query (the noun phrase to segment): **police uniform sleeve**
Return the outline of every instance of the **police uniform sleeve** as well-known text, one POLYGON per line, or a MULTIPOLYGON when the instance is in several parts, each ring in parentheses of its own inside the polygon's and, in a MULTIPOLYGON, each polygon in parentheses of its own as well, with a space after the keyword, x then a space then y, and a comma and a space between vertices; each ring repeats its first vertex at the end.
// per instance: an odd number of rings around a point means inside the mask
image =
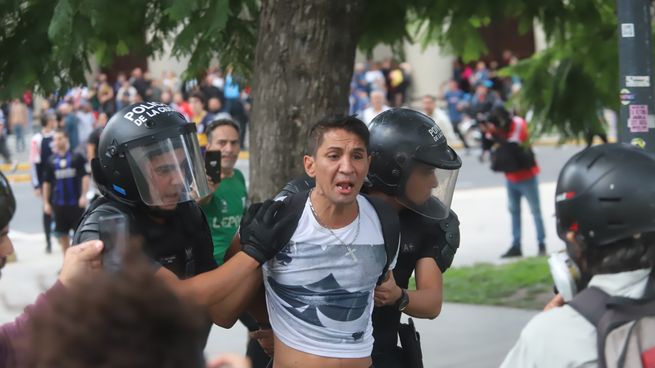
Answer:
POLYGON ((424 250, 426 255, 419 255, 419 258, 429 256, 434 257, 442 273, 446 271, 451 265, 454 259, 454 257, 459 247, 460 242, 459 221, 457 215, 451 210, 447 218, 439 221, 433 225, 433 236, 434 242, 432 247, 424 247, 429 249, 424 250))
POLYGON ((448 217, 444 220, 441 221, 440 226, 444 232, 446 241, 444 245, 439 252, 437 262, 442 272, 445 272, 451 265, 460 244, 460 223, 457 215, 451 210, 448 217))
POLYGON ((91 240, 99 240, 99 221, 100 217, 114 214, 116 213, 103 205, 84 214, 76 229, 72 240, 72 244, 75 245, 91 240))

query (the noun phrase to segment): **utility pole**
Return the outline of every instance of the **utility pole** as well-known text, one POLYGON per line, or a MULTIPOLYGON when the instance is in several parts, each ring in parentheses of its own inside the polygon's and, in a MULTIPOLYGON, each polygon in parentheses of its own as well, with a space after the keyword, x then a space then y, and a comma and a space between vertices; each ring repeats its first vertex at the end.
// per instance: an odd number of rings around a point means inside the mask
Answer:
POLYGON ((617 0, 618 30, 620 89, 620 115, 617 125, 618 141, 639 146, 651 152, 655 152, 655 111, 653 97, 653 66, 651 28, 651 13, 650 0, 617 0))

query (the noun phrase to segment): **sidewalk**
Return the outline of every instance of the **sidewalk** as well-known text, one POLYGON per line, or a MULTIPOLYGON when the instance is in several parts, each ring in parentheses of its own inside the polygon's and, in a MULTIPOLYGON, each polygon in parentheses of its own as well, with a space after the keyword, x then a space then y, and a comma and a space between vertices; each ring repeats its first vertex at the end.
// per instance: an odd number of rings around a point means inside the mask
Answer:
MULTIPOLYGON (((511 219, 507 206, 506 187, 493 187, 480 189, 456 190, 451 207, 459 216, 461 238, 460 247, 452 265, 457 266, 470 265, 481 262, 504 263, 508 261, 500 259, 500 255, 506 251, 511 244, 511 219)), ((557 237, 556 229, 554 201, 556 183, 540 183, 539 189, 540 193, 542 216, 546 233, 546 245, 548 254, 563 249, 565 244, 557 237)), ((522 239, 523 256, 536 256, 538 249, 535 227, 529 207, 524 198, 521 207, 522 239)))

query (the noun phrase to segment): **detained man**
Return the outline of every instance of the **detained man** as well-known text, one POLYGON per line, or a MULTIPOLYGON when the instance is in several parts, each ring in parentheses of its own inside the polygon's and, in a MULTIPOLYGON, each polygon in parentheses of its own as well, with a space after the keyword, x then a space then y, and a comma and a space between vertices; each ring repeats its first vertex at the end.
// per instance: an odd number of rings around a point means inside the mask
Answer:
MULTIPOLYGON (((390 214, 394 227, 398 227, 398 219, 392 207, 380 201, 375 202, 359 194, 370 165, 368 145, 369 133, 365 124, 354 116, 321 120, 310 131, 308 143, 309 154, 304 157, 304 167, 307 174, 316 180, 316 187, 310 191, 293 194, 284 200, 288 209, 294 208, 293 203, 298 198, 302 199, 297 225, 288 242, 275 257, 262 266, 268 313, 274 334, 274 366, 284 368, 307 367, 370 367, 373 342, 371 316, 374 303, 374 290, 377 282, 395 262, 398 248, 398 232, 394 237, 387 237, 382 225, 385 221, 378 214, 390 214)), ((244 245, 249 240, 242 232, 241 238, 244 245)))

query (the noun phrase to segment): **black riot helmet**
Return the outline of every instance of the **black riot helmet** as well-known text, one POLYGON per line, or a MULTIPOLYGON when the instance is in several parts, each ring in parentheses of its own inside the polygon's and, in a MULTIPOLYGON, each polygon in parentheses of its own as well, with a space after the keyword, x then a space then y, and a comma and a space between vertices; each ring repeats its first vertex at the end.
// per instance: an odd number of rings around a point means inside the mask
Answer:
POLYGON ((376 116, 370 124, 370 141, 371 165, 368 174, 368 178, 372 185, 372 189, 380 191, 394 197, 406 207, 424 216, 435 219, 442 219, 448 216, 449 210, 461 160, 454 150, 448 146, 446 139, 442 131, 431 118, 419 112, 403 108, 394 108, 386 111, 376 116), (438 184, 437 188, 433 191, 433 195, 426 203, 414 203, 407 198, 406 185, 413 169, 418 164, 424 164, 434 168, 438 184))
POLYGON ((591 247, 602 247, 610 245, 619 240, 640 234, 655 231, 655 156, 641 149, 625 144, 605 144, 586 149, 572 157, 561 170, 557 183, 555 204, 558 236, 564 241, 568 231, 572 231, 583 238, 585 244, 591 247))
POLYGON ((15 198, 10 185, 6 177, 0 171, 0 230, 7 226, 13 217, 16 209, 16 203, 15 198))
POLYGON ((106 125, 101 135, 98 148, 98 157, 91 162, 94 179, 103 194, 113 199, 132 206, 142 204, 167 210, 172 209, 179 203, 197 199, 210 193, 196 134, 195 125, 186 121, 182 115, 167 105, 151 102, 129 105, 116 113, 106 125))

